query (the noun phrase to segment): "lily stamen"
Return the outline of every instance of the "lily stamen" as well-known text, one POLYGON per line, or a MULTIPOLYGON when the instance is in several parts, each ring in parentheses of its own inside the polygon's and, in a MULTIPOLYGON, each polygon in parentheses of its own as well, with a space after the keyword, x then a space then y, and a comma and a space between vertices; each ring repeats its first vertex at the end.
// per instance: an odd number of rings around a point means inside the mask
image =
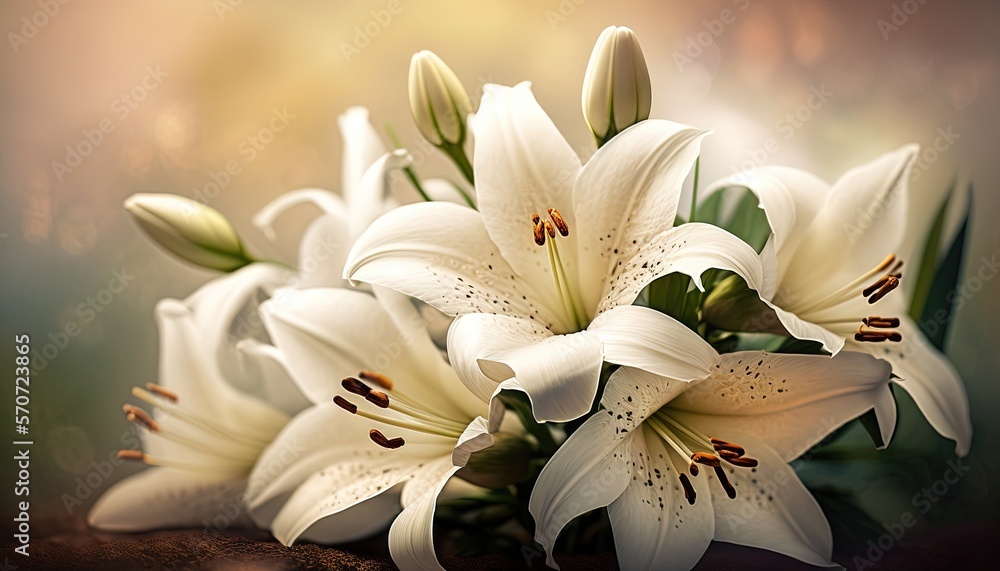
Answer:
POLYGON ((159 431, 159 426, 157 422, 143 410, 130 404, 126 404, 122 407, 127 416, 127 420, 141 425, 153 432, 159 431))
POLYGON ((887 317, 871 316, 863 319, 862 323, 866 326, 874 328, 894 328, 900 326, 900 320, 896 317, 887 317))
POLYGON ((165 398, 175 403, 179 401, 179 396, 174 392, 167 389, 157 384, 148 381, 145 386, 147 390, 165 398))
POLYGON ((897 258, 895 254, 890 254, 873 268, 844 286, 820 299, 801 307, 796 307, 795 303, 790 303, 787 309, 800 315, 823 309, 834 307, 850 300, 858 295, 867 298, 877 291, 879 291, 891 281, 895 281, 895 285, 891 285, 874 300, 869 299, 869 303, 874 303, 883 297, 898 286, 898 282, 902 277, 900 270, 903 265, 903 260, 897 258), (862 289, 863 284, 871 284, 862 289), (876 279, 874 283, 870 281, 876 279))
POLYGON ((736 498, 736 490, 726 475, 725 470, 721 467, 714 467, 715 473, 730 500, 736 498))
POLYGON ((693 487, 686 474, 681 473, 679 477, 684 493, 685 497, 690 505, 694 505, 697 495, 693 487))
POLYGON ((362 380, 370 382, 378 385, 385 390, 393 390, 394 384, 390 378, 382 374, 368 370, 363 370, 359 372, 359 376, 362 380))
MULTIPOLYGON (((395 418, 366 411, 337 394, 333 399, 334 403, 350 413, 372 420, 376 422, 425 433, 431 435, 449 438, 457 438, 462 435, 462 430, 444 425, 440 422, 419 418, 414 415, 409 415, 410 419, 395 418)), ((397 412, 406 413, 397 409, 397 412)))
POLYGON ((863 295, 868 298, 868 303, 873 304, 880 300, 899 286, 900 280, 894 275, 887 275, 880 280, 875 284, 864 290, 863 295), (874 294, 869 293, 875 289, 874 294))
POLYGON ((736 454, 736 457, 742 457, 745 453, 745 449, 741 446, 713 436, 710 440, 713 447, 716 451, 720 451, 725 450, 736 454))
POLYGON ((569 228, 561 214, 557 209, 552 208, 548 209, 548 213, 553 223, 558 230, 561 236, 565 237, 569 235, 569 228))
POLYGON ((404 439, 400 437, 389 439, 376 429, 370 429, 369 436, 371 440, 380 446, 389 449, 397 449, 403 446, 405 443, 404 439))

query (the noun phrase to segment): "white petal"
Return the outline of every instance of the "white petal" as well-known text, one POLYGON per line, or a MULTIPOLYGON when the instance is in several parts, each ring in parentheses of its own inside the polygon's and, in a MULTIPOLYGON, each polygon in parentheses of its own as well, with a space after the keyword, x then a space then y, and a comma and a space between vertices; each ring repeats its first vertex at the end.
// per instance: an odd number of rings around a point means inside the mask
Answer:
POLYGON ((293 415, 307 408, 311 403, 299 389, 291 377, 283 354, 277 348, 253 339, 244 339, 237 343, 235 348, 240 358, 241 367, 245 374, 257 378, 258 393, 261 398, 289 415, 293 415))
MULTIPOLYGON (((513 377, 529 396, 535 418, 541 422, 552 421, 562 422, 578 418, 589 411, 596 396, 603 357, 600 340, 589 332, 533 338, 523 335, 524 320, 494 316, 470 316, 462 317, 463 325, 474 322, 494 328, 490 333, 496 343, 471 348, 484 376, 498 384, 513 377)), ((455 366, 467 369, 471 361, 467 360, 455 366)), ((471 356, 467 353, 462 358, 467 359, 471 356)), ((482 381, 474 378, 473 383, 482 381)))
POLYGON ((348 254, 353 243, 348 230, 347 218, 333 214, 326 214, 316 219, 309 225, 300 242, 298 266, 300 279, 298 287, 303 288, 326 287, 348 287, 342 275, 348 254))
POLYGON ((391 492, 378 495, 335 514, 322 518, 314 523, 297 538, 297 542, 308 542, 324 544, 352 542, 372 536, 388 527, 399 512, 399 499, 396 493, 391 492))
POLYGON ((558 316, 539 301, 537 293, 515 273, 488 236, 481 215, 472 209, 448 203, 430 202, 409 205, 393 210, 376 221, 358 241, 352 251, 345 269, 345 278, 383 286, 416 297, 449 315, 460 315, 468 313, 493 313, 527 317, 532 316, 542 324, 566 328, 558 316))
POLYGON ((230 525, 238 526, 246 523, 239 497, 245 483, 245 478, 188 471, 170 468, 150 468, 116 483, 99 498, 87 515, 88 525, 105 531, 132 532, 185 527, 202 527, 219 515, 226 515, 222 509, 234 509, 239 514, 238 521, 230 521, 230 525))
MULTIPOLYGON (((775 251, 779 253, 779 259, 788 263, 823 204, 831 188, 829 184, 812 174, 798 169, 782 166, 763 166, 744 172, 738 173, 709 185, 700 198, 704 199, 715 192, 730 187, 740 187, 748 189, 758 197, 760 207, 764 210, 775 241, 775 251)), ((779 276, 784 274, 785 266, 779 268, 779 276)))
POLYGON ((613 372, 609 379, 602 397, 602 404, 607 410, 612 411, 618 433, 627 434, 637 429, 646 418, 689 388, 689 382, 674 380, 637 369, 624 366, 613 372))
MULTIPOLYGON (((437 499, 441 491, 452 475, 460 469, 447 462, 435 464, 437 479, 434 486, 421 486, 421 494, 407 503, 405 508, 396 519, 390 529, 388 541, 390 552, 394 562, 400 569, 411 570, 425 570, 444 571, 437 559, 433 543, 433 520, 437 499)), ((404 487, 404 495, 407 489, 413 482, 404 487)))
POLYGON ((960 376, 948 359, 929 343, 912 320, 902 315, 899 329, 903 338, 902 342, 877 344, 849 342, 852 349, 865 351, 892 363, 893 373, 901 378, 897 385, 909 393, 929 423, 943 436, 956 441, 956 454, 961 457, 967 454, 971 445, 972 431, 967 394, 960 376))
POLYGON ((776 303, 765 300, 772 313, 763 313, 755 318, 758 322, 751 328, 761 331, 778 332, 782 329, 796 339, 817 341, 823 344, 823 349, 833 354, 840 352, 844 345, 845 341, 844 337, 820 325, 816 324, 780 307, 776 303))
POLYGON ((611 416, 602 412, 592 416, 564 443, 544 467, 535 484, 529 502, 529 510, 536 522, 535 541, 541 544, 547 553, 547 564, 558 569, 553 556, 553 549, 559 533, 571 520, 584 513, 608 505, 623 493, 632 477, 631 463, 633 442, 642 435, 638 431, 623 439, 617 435, 615 423, 611 416))
MULTIPOLYGON (((383 460, 372 462, 348 461, 329 466, 314 474, 297 488, 275 518, 272 525, 272 532, 283 545, 291 545, 309 528, 324 519, 338 514, 351 507, 387 492, 390 488, 412 476, 415 465, 392 460, 383 460)), ((326 542, 342 542, 348 540, 343 537, 328 536, 322 539, 326 542)))
POLYGON ((367 170, 387 151, 381 139, 369 120, 369 114, 367 108, 356 106, 348 109, 338 117, 338 124, 342 139, 342 190, 345 198, 352 210, 359 199, 356 195, 358 190, 359 183, 367 170))
POLYGON ((642 121, 620 133, 598 150, 585 166, 576 181, 573 197, 577 228, 570 226, 579 241, 579 249, 584 305, 591 312, 605 294, 606 276, 611 275, 619 261, 632 259, 655 236, 673 226, 682 185, 700 151, 700 142, 709 132, 660 119, 642 121))
POLYGON ((400 149, 386 154, 379 158, 367 169, 357 185, 352 191, 352 198, 350 202, 350 215, 348 219, 348 233, 352 240, 357 238, 371 223, 385 212, 396 206, 389 200, 391 172, 409 166, 412 162, 412 157, 404 150, 400 149))
POLYGON ((916 145, 907 145, 846 173, 837 181, 788 265, 779 289, 784 297, 795 296, 800 297, 821 296, 853 280, 872 268, 901 245, 906 220, 909 173, 917 152, 916 145), (817 271, 817 264, 822 264, 822 271, 817 271))
POLYGON ((443 412, 460 416, 460 409, 445 398, 455 385, 440 376, 440 357, 435 353, 419 353, 412 350, 409 338, 399 330, 378 301, 371 295, 351 290, 314 288, 307 290, 281 290, 261 308, 265 321, 277 346, 286 356, 286 362, 294 378, 304 393, 315 403, 326 402, 341 392, 341 380, 348 376, 356 376, 361 370, 371 370, 387 375, 399 390, 422 401, 439 403, 443 412))
POLYGON ((762 442, 740 436, 748 454, 758 459, 761 464, 755 469, 737 468, 724 463, 727 477, 738 493, 733 501, 723 493, 714 473, 706 471, 713 490, 712 499, 715 515, 715 540, 771 550, 817 566, 836 566, 831 562, 832 536, 828 522, 816 501, 781 457, 762 442))
POLYGON ((703 289, 700 277, 703 272, 711 268, 730 270, 742 277, 753 290, 761 291, 763 280, 761 264, 757 254, 749 245, 726 231, 712 225, 697 223, 689 223, 660 233, 645 243, 640 243, 635 255, 626 260, 622 260, 612 271, 605 293, 598 306, 598 314, 617 306, 631 304, 642 289, 656 278, 678 271, 691 277, 698 288, 703 289))
POLYGON ((207 356, 217 363, 219 373, 226 382, 237 388, 255 393, 262 389, 261 378, 245 371, 240 362, 240 356, 235 347, 237 340, 245 338, 266 338, 257 310, 261 301, 278 287, 291 283, 295 275, 275 264, 255 263, 229 274, 213 280, 200 288, 184 301, 191 311, 199 336, 198 343, 207 356))
POLYGON ((636 437, 631 458, 619 459, 634 463, 634 475, 624 493, 608 506, 620 568, 627 571, 640 570, 656 571, 667 570, 687 571, 695 566, 713 539, 715 525, 708 478, 689 478, 696 493, 696 503, 690 504, 685 497, 678 478, 678 470, 687 471, 687 462, 681 461, 654 432, 646 428, 642 437, 636 437))
POLYGON ((363 458, 369 461, 388 455, 386 451, 368 440, 368 432, 373 423, 369 420, 350 414, 331 402, 326 402, 313 407, 295 416, 269 446, 262 452, 249 477, 244 497, 249 507, 256 510, 271 500, 293 490, 314 473, 325 467, 344 460, 363 458), (337 438, 330 438, 330 434, 336 434, 337 438))
POLYGON ((190 309, 179 301, 164 298, 157 304, 156 311, 160 340, 159 383, 180 395, 184 407, 195 412, 206 414, 224 425, 232 427, 237 432, 252 432, 263 437, 276 434, 288 419, 286 415, 261 399, 233 388, 221 378, 217 365, 207 353, 201 332, 190 309), (253 419, 252 426, 247 427, 248 419, 253 419))
POLYGON ((655 310, 639 306, 623 305, 614 308, 598 316, 587 330, 604 343, 604 358, 609 362, 642 369, 658 375, 684 381, 702 378, 709 374, 709 370, 718 360, 718 353, 698 335, 674 319, 655 310))
MULTIPOLYGON (((574 224, 572 185, 581 167, 579 158, 534 98, 529 83, 524 82, 512 88, 487 84, 475 123, 476 142, 474 164, 478 202, 489 236, 510 265, 544 297, 551 307, 558 307, 555 289, 552 285, 546 248, 540 248, 533 242, 531 215, 538 214, 545 217, 549 208, 559 209, 572 231, 574 224)), ((565 268, 575 282, 575 252, 571 252, 573 240, 560 240, 560 249, 571 250, 562 254, 565 268)))
MULTIPOLYGON (((780 354, 749 351, 724 354, 708 379, 691 386, 669 404, 671 415, 680 421, 703 427, 708 435, 736 441, 732 433, 746 433, 765 442, 787 461, 793 460, 847 422, 878 406, 884 414, 892 414, 894 405, 888 385, 891 371, 890 364, 862 353, 843 351, 836 356, 780 354)), ((896 418, 884 417, 884 434, 889 438, 896 418)))
MULTIPOLYGON (((473 453, 483 450, 491 446, 494 442, 490 425, 486 419, 482 417, 476 417, 463 432, 456 445, 453 453, 451 457, 451 462, 454 466, 461 467, 465 466, 473 453)), ((406 505, 405 496, 404 498, 404 506, 406 505)))
POLYGON ((325 214, 331 215, 337 218, 347 220, 347 210, 341 198, 328 190, 316 188, 305 188, 284 193, 266 205, 251 218, 251 223, 261 231, 269 240, 275 240, 276 236, 273 227, 274 221, 288 209, 301 204, 311 203, 317 207, 325 214))

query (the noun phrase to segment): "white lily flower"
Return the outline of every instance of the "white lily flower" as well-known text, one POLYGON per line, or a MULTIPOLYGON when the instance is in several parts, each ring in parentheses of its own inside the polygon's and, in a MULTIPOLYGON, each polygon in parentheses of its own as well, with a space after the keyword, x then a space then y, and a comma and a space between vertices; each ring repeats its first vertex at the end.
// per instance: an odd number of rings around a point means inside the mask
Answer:
POLYGON ((275 354, 244 349, 260 332, 260 324, 247 319, 264 293, 291 280, 287 272, 273 265, 253 264, 207 284, 186 300, 164 299, 155 308, 160 336, 159 383, 133 388, 132 395, 153 409, 152 415, 139 406, 124 405, 126 415, 139 429, 144 451, 122 450, 121 458, 140 460, 154 467, 115 484, 95 503, 87 518, 91 526, 116 531, 141 531, 161 528, 205 526, 235 506, 239 515, 227 524, 235 526, 245 521, 239 499, 249 473, 260 454, 290 418, 306 404, 275 354))
POLYGON ((480 212, 450 204, 427 203, 404 206, 383 216, 360 238, 349 256, 344 277, 393 289, 420 299, 449 315, 460 315, 450 329, 448 350, 453 365, 471 390, 483 400, 489 400, 498 387, 524 390, 531 398, 536 419, 565 421, 588 412, 596 394, 603 360, 662 373, 669 372, 673 349, 648 333, 664 315, 650 313, 637 322, 621 313, 650 281, 674 271, 689 274, 700 287, 700 274, 710 267, 729 269, 757 285, 763 276, 755 251, 731 234, 707 224, 688 224, 672 229, 682 183, 698 154, 701 140, 708 132, 661 120, 641 121, 612 139, 584 166, 533 97, 528 82, 512 88, 488 84, 474 126, 476 143, 474 166, 480 212))
MULTIPOLYGON (((691 569, 713 539, 775 551, 817 566, 831 566, 832 536, 823 512, 788 464, 846 422, 873 408, 887 430, 882 436, 887 439, 895 418, 895 404, 889 389, 890 365, 862 353, 843 352, 835 357, 743 352, 719 355, 705 341, 677 322, 662 332, 672 335, 678 360, 684 360, 698 380, 664 378, 625 366, 612 374, 602 399, 604 409, 587 420, 563 445, 544 468, 535 485, 528 507, 536 520, 536 540, 546 548, 549 566, 556 567, 552 549, 561 529, 576 516, 607 505, 620 565, 624 571, 691 569)), ((653 311, 637 307, 633 311, 653 311)))
POLYGON ((757 195, 774 234, 760 256, 765 267, 774 269, 764 289, 758 290, 763 300, 769 304, 781 326, 796 338, 820 341, 834 355, 844 347, 870 353, 891 363, 900 387, 909 393, 932 426, 942 435, 956 441, 956 453, 962 457, 968 452, 972 433, 967 396, 960 377, 947 358, 930 345, 908 313, 909 301, 905 288, 896 289, 902 277, 903 260, 896 253, 910 251, 903 241, 921 239, 907 224, 910 170, 919 148, 910 144, 845 173, 832 187, 810 173, 787 167, 763 167, 713 183, 706 194, 728 186, 746 187, 757 195))
POLYGON ((430 340, 421 317, 410 300, 392 292, 378 292, 382 303, 370 294, 342 289, 317 288, 283 291, 263 306, 267 326, 279 350, 285 353, 292 375, 315 406, 295 417, 261 459, 260 466, 268 466, 270 457, 278 455, 287 442, 296 442, 304 451, 297 460, 277 470, 255 470, 245 496, 258 518, 271 519, 270 526, 276 538, 287 546, 303 538, 324 543, 343 542, 372 534, 396 518, 389 533, 389 547, 396 564, 405 569, 441 569, 434 552, 431 531, 436 499, 446 482, 467 464, 472 454, 490 446, 504 412, 499 404, 490 416, 486 405, 469 393, 430 340))

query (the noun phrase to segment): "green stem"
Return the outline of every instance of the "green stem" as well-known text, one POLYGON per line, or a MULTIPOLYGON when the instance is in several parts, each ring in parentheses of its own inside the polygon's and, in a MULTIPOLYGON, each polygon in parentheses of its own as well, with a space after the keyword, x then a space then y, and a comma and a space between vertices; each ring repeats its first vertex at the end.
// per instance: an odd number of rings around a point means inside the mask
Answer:
POLYGON ((694 168, 694 173, 690 213, 688 221, 691 222, 695 222, 699 181, 700 161, 700 155, 696 160, 694 168))
POLYGON ((468 182, 474 186, 474 173, 473 168, 465 153, 464 148, 459 144, 453 145, 447 144, 441 147, 445 152, 454 162, 468 182))
MULTIPOLYGON (((419 181, 419 179, 412 167, 407 166, 403 168, 403 170, 407 177, 423 200, 428 202, 432 200, 423 188, 419 181)), ((402 149, 404 146, 396 133, 390 124, 386 124, 385 128, 388 136, 393 145, 397 149, 402 149)))

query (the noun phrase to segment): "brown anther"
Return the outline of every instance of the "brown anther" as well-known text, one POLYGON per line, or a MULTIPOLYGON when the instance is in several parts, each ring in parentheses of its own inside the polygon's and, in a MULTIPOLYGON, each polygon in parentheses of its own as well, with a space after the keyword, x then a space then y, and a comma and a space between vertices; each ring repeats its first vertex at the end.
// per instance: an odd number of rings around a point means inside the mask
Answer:
POLYGON ((890 276, 886 275, 880 278, 874 283, 864 289, 862 293, 864 297, 868 297, 873 293, 880 288, 889 280, 890 276))
POLYGON ((716 451, 720 457, 725 460, 735 458, 739 458, 740 454, 731 450, 721 449, 716 451))
POLYGON ((389 397, 384 393, 380 391, 371 390, 365 397, 366 400, 379 407, 384 409, 389 407, 389 397))
POLYGON ((900 326, 900 320, 896 317, 888 317, 870 316, 862 320, 862 323, 867 326, 875 328, 894 328, 900 326))
POLYGON ((898 287, 900 280, 894 276, 888 276, 885 278, 885 282, 868 300, 869 304, 873 304, 882 299, 886 295, 898 287))
POLYGON ((143 452, 139 450, 119 450, 116 456, 120 459, 128 460, 143 461, 145 456, 143 452))
POLYGON ((548 213, 557 230, 558 230, 561 236, 565 237, 569 235, 569 230, 568 225, 557 209, 552 208, 548 209, 548 213))
POLYGON ((684 491, 684 495, 690 505, 694 505, 697 495, 691 483, 686 474, 681 473, 679 477, 682 487, 684 491))
POLYGON ((545 245, 545 228, 538 214, 533 214, 532 217, 533 237, 536 245, 541 246, 545 245))
POLYGON ((689 466, 689 471, 691 475, 691 476, 696 477, 699 475, 700 470, 697 464, 693 463, 692 462, 689 466))
POLYGON ((903 339, 900 333, 893 331, 867 331, 858 329, 860 330, 854 334, 855 340, 861 342, 882 342, 886 341, 899 342, 903 339))
POLYGON ((759 463, 756 459, 748 457, 739 457, 737 458, 724 458, 727 462, 733 465, 740 467, 751 467, 749 468, 757 467, 759 463))
POLYGON ((713 467, 717 467, 721 465, 720 459, 716 455, 700 452, 694 452, 691 457, 692 462, 713 467))
POLYGON ((357 406, 338 395, 333 398, 334 403, 354 415, 357 411, 357 406))
POLYGON ((367 370, 359 371, 359 377, 363 380, 377 385, 386 390, 392 390, 394 385, 391 379, 386 376, 379 373, 367 370))
POLYGON ((142 425, 149 430, 155 432, 159 429, 158 423, 154 420, 142 409, 129 404, 123 405, 123 410, 127 415, 127 421, 137 423, 142 425))
POLYGON ((553 225, 550 221, 546 220, 544 223, 544 228, 550 239, 555 237, 555 229, 553 225))
POLYGON ((159 385, 148 381, 145 386, 147 390, 176 403, 179 399, 178 395, 174 392, 159 385))
POLYGON ((727 450, 736 453, 738 457, 745 455, 745 450, 742 446, 718 438, 712 437, 710 440, 716 452, 720 452, 723 450, 727 450))
POLYGON ((714 467, 715 473, 726 492, 727 496, 731 499, 735 499, 736 495, 736 490, 735 488, 728 479, 724 469, 720 467, 714 467))
POLYGON ((342 387, 349 392, 360 396, 365 397, 373 390, 360 380, 353 377, 347 377, 342 380, 342 387))
POLYGON ((403 446, 405 443, 404 439, 400 437, 389 439, 376 429, 371 429, 369 433, 370 439, 381 447, 389 449, 397 449, 403 446))

